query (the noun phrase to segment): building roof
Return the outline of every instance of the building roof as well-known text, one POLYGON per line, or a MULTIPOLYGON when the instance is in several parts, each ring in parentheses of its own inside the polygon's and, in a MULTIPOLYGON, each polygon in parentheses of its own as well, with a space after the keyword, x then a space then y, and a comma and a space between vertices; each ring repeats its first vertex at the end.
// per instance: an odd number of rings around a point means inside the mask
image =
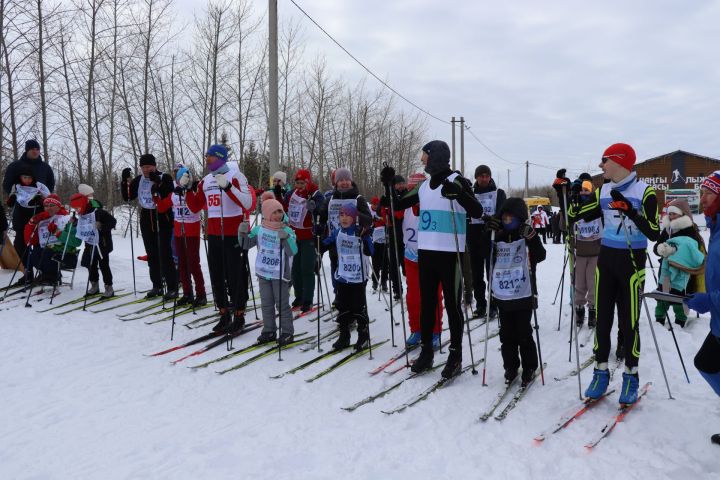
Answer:
POLYGON ((720 164, 720 160, 714 158, 701 155, 686 151, 682 150, 677 150, 672 152, 664 154, 641 161, 643 162, 636 163, 636 165, 650 162, 678 154, 682 154, 695 157, 709 161, 716 162, 720 164))

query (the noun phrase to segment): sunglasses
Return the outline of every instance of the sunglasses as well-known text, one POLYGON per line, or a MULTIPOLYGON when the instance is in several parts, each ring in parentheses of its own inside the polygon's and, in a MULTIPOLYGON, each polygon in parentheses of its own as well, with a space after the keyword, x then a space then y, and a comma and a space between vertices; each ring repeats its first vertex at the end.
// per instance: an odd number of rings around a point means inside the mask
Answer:
POLYGON ((609 160, 613 160, 613 158, 611 157, 623 158, 626 156, 623 154, 610 154, 612 155, 603 156, 601 159, 601 163, 604 164, 609 160))

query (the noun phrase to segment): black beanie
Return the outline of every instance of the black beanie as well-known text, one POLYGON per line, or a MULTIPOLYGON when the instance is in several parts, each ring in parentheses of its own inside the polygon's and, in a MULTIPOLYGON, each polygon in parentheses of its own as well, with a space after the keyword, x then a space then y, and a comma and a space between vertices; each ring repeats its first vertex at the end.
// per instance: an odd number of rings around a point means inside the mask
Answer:
POLYGON ((149 165, 156 166, 156 162, 155 157, 151 154, 144 154, 140 156, 139 161, 139 165, 142 166, 149 165))
POLYGON ((529 218, 528 212, 528 208, 525 202, 522 198, 516 197, 508 197, 502 205, 498 214, 500 217, 504 213, 509 213, 520 220, 521 222, 525 222, 529 218))
POLYGON ((487 176, 492 176, 491 171, 491 169, 486 165, 479 165, 475 170, 474 178, 476 178, 484 174, 489 175, 487 176))
POLYGON ((395 175, 395 176, 392 181, 392 184, 393 186, 400 183, 406 183, 406 182, 405 178, 401 175, 395 175))
POLYGON ((450 159, 451 153, 448 145, 446 142, 439 140, 433 140, 422 147, 422 151, 428 154, 429 158, 425 167, 425 172, 432 175, 448 170, 450 165, 450 159))
POLYGON ((38 141, 34 139, 30 139, 25 142, 25 151, 27 151, 33 149, 40 149, 40 145, 38 141))
POLYGON ((585 172, 580 174, 579 179, 585 181, 585 180, 592 181, 592 178, 590 174, 585 172))

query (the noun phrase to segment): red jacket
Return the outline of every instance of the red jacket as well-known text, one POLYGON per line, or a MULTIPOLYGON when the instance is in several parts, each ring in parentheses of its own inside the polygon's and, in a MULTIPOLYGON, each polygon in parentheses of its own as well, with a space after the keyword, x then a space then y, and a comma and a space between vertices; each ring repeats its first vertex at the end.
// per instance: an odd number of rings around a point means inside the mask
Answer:
MULTIPOLYGON (((24 233, 24 238, 26 245, 39 245, 39 236, 36 227, 37 224, 49 218, 48 212, 42 211, 31 218, 25 226, 24 233)), ((69 213, 62 206, 56 215, 66 215, 69 213)), ((54 233, 58 238, 63 231, 59 229, 54 233)))
MULTIPOLYGON (((307 199, 313 199, 316 204, 316 213, 323 201, 322 195, 318 190, 318 186, 311 182, 308 182, 304 191, 295 190, 288 195, 283 202, 283 206, 286 212, 288 211, 290 199, 294 193, 301 197, 307 199)), ((312 217, 310 212, 307 212, 303 221, 303 227, 299 228, 291 225, 291 227, 295 233, 297 241, 304 240, 310 240, 313 238, 312 225, 313 227, 312 217)))
MULTIPOLYGON (((252 197, 250 208, 246 208, 240 200, 230 190, 224 193, 231 201, 235 203, 243 209, 243 215, 225 217, 221 223, 221 218, 208 218, 207 227, 207 234, 219 236, 223 235, 236 237, 240 223, 248 216, 248 213, 254 211, 257 199, 253 187, 248 184, 249 192, 242 192, 247 193, 252 197)), ((207 209, 207 201, 206 196, 203 190, 204 181, 200 181, 196 192, 188 191, 186 195, 186 202, 191 211, 196 213, 203 209, 207 209)), ((232 184, 236 189, 241 190, 241 186, 237 178, 232 178, 232 184)))

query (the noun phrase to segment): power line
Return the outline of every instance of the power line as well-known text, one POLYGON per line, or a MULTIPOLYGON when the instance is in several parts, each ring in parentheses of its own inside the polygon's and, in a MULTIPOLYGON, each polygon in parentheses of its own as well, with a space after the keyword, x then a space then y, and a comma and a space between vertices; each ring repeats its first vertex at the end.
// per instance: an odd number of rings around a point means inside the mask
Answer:
POLYGON ((430 117, 438 121, 446 124, 450 124, 450 122, 442 119, 419 106, 407 98, 383 80, 345 48, 302 8, 293 0, 290 0, 293 5, 314 24, 334 43, 367 72, 379 82, 406 102, 430 117))

